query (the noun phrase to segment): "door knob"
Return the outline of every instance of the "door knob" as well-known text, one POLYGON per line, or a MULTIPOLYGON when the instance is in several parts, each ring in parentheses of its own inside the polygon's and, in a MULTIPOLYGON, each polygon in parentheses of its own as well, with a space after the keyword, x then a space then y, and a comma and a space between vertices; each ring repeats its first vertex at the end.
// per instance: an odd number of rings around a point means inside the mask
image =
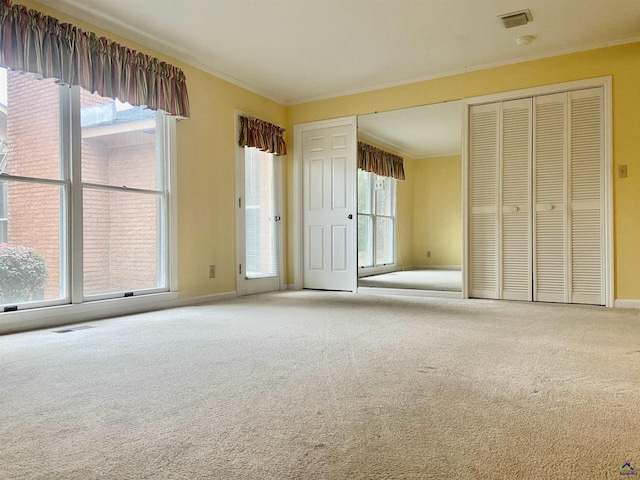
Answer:
POLYGON ((516 206, 515 205, 512 209, 513 212, 517 212, 519 211, 519 207, 516 206))
POLYGON ((353 215, 351 214, 349 214, 348 217, 348 219, 353 219, 353 215))
POLYGON ((547 209, 549 210, 553 210, 554 209, 554 205, 548 205, 547 209))
POLYGON ((276 222, 281 220, 281 217, 279 216, 275 216, 274 219, 276 222))

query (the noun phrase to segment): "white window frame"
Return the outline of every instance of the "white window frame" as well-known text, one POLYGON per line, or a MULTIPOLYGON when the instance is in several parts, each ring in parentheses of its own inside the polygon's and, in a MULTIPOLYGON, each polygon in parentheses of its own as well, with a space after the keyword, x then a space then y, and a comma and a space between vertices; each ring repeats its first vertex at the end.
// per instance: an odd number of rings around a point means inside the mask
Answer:
POLYGON ((7 190, 8 182, 3 180, 4 181, 0 181, 0 243, 3 243, 7 241, 6 234, 7 236, 8 220, 6 213, 3 214, 2 210, 6 210, 8 197, 7 196, 7 190))
POLYGON ((369 192, 369 196, 371 204, 371 213, 357 213, 358 218, 361 216, 371 218, 372 229, 372 233, 369 247, 373 249, 371 253, 373 265, 367 266, 357 267, 358 277, 366 276, 374 274, 390 272, 396 270, 397 234, 397 214, 396 210, 397 200, 397 180, 390 177, 383 177, 372 172, 368 172, 358 169, 358 176, 362 172, 370 176, 371 181, 368 182, 369 192), (391 263, 378 264, 376 260, 377 219, 377 218, 387 218, 392 221, 393 229, 392 233, 394 238, 392 240, 393 246, 392 256, 393 258, 391 263), (391 194, 390 203, 391 215, 380 215, 375 211, 377 206, 375 185, 377 177, 387 179, 391 194))
POLYGON ((82 197, 83 187, 93 185, 81 183, 81 170, 80 87, 59 86, 61 175, 59 180, 41 179, 0 174, 0 179, 22 182, 55 185, 62 187, 66 201, 62 204, 63 211, 61 268, 67 271, 65 298, 48 301, 34 302, 6 306, 10 311, 0 311, 0 334, 12 331, 53 326, 77 321, 168 307, 178 299, 177 249, 178 245, 177 220, 177 182, 175 173, 177 169, 176 118, 157 111, 156 122, 160 168, 161 191, 147 191, 122 187, 99 186, 111 190, 136 191, 161 197, 160 214, 164 215, 164 222, 160 222, 159 240, 162 253, 159 269, 164 285, 158 288, 133 291, 133 295, 123 292, 114 292, 103 295, 83 296, 82 232, 82 197))

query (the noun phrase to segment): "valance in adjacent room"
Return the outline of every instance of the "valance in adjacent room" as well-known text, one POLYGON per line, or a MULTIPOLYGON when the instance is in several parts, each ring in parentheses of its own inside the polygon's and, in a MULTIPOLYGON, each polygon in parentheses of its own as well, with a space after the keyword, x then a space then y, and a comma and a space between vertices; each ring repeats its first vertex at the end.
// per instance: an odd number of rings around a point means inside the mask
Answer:
POLYGON ((286 155, 287 151, 284 137, 285 129, 274 124, 251 117, 239 116, 240 123, 239 144, 242 147, 246 146, 251 147, 277 155, 286 155))
POLYGON ((405 175, 403 163, 403 158, 362 142, 358 142, 358 168, 366 171, 375 173, 382 176, 389 177, 399 180, 405 180, 405 175))
POLYGON ((90 32, 84 32, 71 24, 61 23, 56 19, 20 5, 13 5, 11 0, 0 0, 0 65, 19 71, 30 72, 44 77, 57 79, 60 83, 77 86, 101 96, 120 100, 136 106, 142 105, 154 110, 162 110, 174 116, 189 117, 189 103, 185 76, 182 70, 157 59, 123 46, 90 32))

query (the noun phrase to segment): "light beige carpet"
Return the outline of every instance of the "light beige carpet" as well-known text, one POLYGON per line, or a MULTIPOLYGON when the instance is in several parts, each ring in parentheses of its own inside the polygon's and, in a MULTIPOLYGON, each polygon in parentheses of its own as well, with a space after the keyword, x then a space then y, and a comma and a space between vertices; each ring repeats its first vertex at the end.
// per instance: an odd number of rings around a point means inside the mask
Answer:
POLYGON ((365 287, 412 289, 438 291, 445 291, 462 292, 462 274, 461 270, 446 270, 426 269, 424 270, 412 270, 400 271, 362 277, 358 279, 358 287, 365 287))
POLYGON ((0 337, 0 479, 417 479, 593 479, 620 478, 622 464, 640 465, 640 318, 637 311, 561 305, 407 297, 397 298, 315 292, 285 292, 96 322, 94 328, 63 333, 39 331, 0 337))

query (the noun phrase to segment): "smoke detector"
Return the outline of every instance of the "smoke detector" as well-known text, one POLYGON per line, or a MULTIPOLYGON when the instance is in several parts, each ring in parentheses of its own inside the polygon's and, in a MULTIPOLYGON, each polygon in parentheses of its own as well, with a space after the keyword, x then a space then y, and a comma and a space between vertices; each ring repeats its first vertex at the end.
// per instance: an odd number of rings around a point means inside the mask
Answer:
POLYGON ((535 37, 531 35, 524 35, 526 36, 521 36, 516 39, 516 43, 520 46, 524 46, 528 45, 533 41, 535 37))
POLYGON ((505 29, 507 29, 519 26, 525 25, 533 20, 530 10, 526 9, 527 10, 523 10, 502 15, 498 17, 501 21, 505 29))

